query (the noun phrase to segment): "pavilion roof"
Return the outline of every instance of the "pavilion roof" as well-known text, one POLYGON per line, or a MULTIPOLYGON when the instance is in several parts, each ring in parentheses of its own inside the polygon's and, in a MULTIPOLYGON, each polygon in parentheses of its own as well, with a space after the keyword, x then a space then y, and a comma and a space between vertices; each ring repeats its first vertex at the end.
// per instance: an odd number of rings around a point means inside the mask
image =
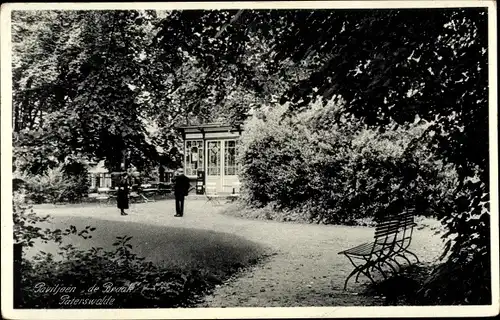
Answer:
POLYGON ((204 124, 182 125, 177 127, 177 129, 186 132, 203 132, 201 131, 210 132, 215 132, 238 131, 242 131, 242 123, 231 124, 227 123, 202 123, 204 124))

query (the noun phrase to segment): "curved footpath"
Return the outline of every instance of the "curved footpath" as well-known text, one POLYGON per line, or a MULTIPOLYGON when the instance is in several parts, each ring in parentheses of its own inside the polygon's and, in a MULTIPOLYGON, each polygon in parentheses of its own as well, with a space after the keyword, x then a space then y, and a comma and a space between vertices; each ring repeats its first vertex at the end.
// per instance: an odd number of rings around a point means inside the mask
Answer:
MULTIPOLYGON (((235 277, 216 289, 212 295, 208 296, 200 307, 294 307, 317 306, 360 306, 381 305, 383 300, 356 294, 368 283, 364 277, 360 277, 360 284, 350 280, 347 292, 342 290, 343 284, 352 267, 346 258, 336 253, 342 250, 369 241, 373 236, 373 228, 282 223, 271 221, 249 220, 218 214, 222 206, 209 205, 203 200, 187 200, 186 202, 186 212, 183 218, 174 218, 174 202, 170 200, 141 204, 133 204, 127 216, 120 216, 117 209, 111 206, 36 206, 36 213, 58 216, 75 216, 109 220, 126 221, 162 226, 201 229, 233 234, 261 244, 269 249, 273 254, 265 263, 258 265, 235 277)), ((437 234, 427 228, 422 230, 415 230, 411 248, 424 263, 434 261, 441 253, 442 243, 437 234)))

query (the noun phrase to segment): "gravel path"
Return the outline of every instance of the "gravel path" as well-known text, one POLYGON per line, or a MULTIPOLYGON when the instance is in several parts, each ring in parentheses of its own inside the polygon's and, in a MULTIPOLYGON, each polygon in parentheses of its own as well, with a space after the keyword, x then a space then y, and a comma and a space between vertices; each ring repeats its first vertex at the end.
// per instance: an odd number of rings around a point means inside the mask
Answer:
MULTIPOLYGON (((67 216, 92 217, 100 219, 136 222, 150 225, 209 230, 234 234, 263 245, 272 255, 266 262, 240 274, 215 290, 213 294, 207 297, 201 307, 293 307, 320 306, 364 306, 381 305, 383 301, 358 294, 369 281, 362 276, 359 283, 350 280, 347 292, 342 291, 343 284, 352 267, 346 258, 337 254, 341 250, 369 241, 373 236, 373 229, 366 227, 333 226, 284 223, 269 221, 249 220, 223 215, 218 213, 224 206, 213 206, 202 200, 187 200, 186 202, 186 215, 182 218, 174 218, 174 202, 170 200, 132 205, 129 215, 124 217, 120 216, 116 208, 109 206, 54 207, 49 205, 37 206, 35 212, 42 214, 50 214, 54 216, 67 216)), ((442 241, 428 228, 414 231, 414 238, 411 248, 419 257, 422 262, 433 262, 442 251, 442 241)))

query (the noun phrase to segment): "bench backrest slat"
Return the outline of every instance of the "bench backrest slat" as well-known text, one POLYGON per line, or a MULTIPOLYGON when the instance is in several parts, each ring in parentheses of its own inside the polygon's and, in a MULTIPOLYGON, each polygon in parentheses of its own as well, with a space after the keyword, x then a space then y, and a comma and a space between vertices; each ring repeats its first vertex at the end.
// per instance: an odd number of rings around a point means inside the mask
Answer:
POLYGON ((392 221, 389 223, 379 223, 376 227, 376 231, 382 231, 390 229, 397 227, 403 227, 408 226, 414 223, 414 220, 411 218, 405 218, 398 221, 392 221))
POLYGON ((383 231, 394 228, 399 227, 399 228, 404 227, 410 225, 414 223, 413 219, 405 218, 406 219, 401 219, 401 220, 388 223, 379 223, 376 227, 376 231, 383 231))
POLYGON ((401 233, 405 230, 408 230, 412 227, 408 227, 406 228, 399 228, 391 230, 389 230, 385 232, 381 232, 375 235, 375 238, 380 238, 392 235, 395 235, 401 233))
POLYGON ((403 239, 399 239, 396 241, 400 241, 408 237, 411 237, 411 233, 414 226, 416 225, 414 221, 413 210, 406 212, 401 214, 388 216, 378 223, 376 227, 374 236, 376 244, 384 244, 391 243, 395 241, 398 234, 402 234, 403 239))

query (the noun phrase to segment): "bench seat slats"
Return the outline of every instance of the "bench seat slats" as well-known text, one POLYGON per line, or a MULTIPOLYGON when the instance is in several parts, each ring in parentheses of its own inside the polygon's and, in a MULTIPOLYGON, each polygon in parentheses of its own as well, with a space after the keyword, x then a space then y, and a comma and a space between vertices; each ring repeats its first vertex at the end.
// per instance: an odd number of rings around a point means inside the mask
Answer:
POLYGON ((371 254, 379 253, 386 250, 393 249, 395 243, 400 242, 398 241, 394 241, 390 242, 384 243, 373 242, 365 243, 349 249, 338 253, 340 254, 344 254, 356 256, 367 256, 371 254))
POLYGON ((383 246, 378 244, 375 244, 375 249, 374 247, 374 243, 370 242, 369 243, 365 243, 341 252, 338 254, 346 254, 363 256, 366 255, 370 255, 372 252, 372 247, 375 253, 382 250, 383 246))

